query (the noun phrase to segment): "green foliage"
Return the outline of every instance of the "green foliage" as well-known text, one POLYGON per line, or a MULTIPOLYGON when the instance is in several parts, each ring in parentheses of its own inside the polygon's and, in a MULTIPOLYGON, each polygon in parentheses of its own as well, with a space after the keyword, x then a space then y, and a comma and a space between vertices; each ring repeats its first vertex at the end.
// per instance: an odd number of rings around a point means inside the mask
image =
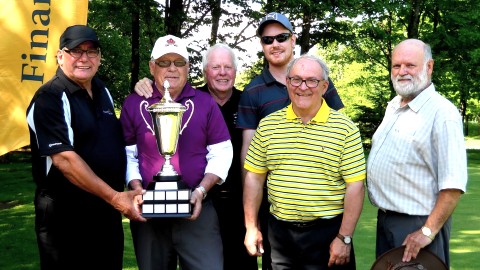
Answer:
MULTIPOLYGON (((256 76, 261 73, 265 65, 264 62, 266 61, 262 58, 254 62, 252 66, 244 72, 237 75, 235 82, 235 87, 238 89, 243 91, 243 90, 248 83, 256 76)), ((263 56, 263 52, 261 55, 263 56)))
POLYGON ((479 45, 480 41, 480 15, 478 11, 480 8, 480 2, 476 0, 469 0, 458 2, 453 5, 451 1, 438 1, 437 11, 434 15, 438 23, 431 33, 426 34, 426 36, 432 46, 435 61, 434 78, 437 85, 437 89, 459 107, 462 114, 465 118, 469 115, 474 118, 480 116, 478 112, 478 100, 480 96, 478 89, 479 84, 477 79, 480 75, 478 68, 480 61, 479 53, 480 49, 479 45))
POLYGON ((121 107, 124 99, 131 91, 132 54, 132 19, 131 21, 133 11, 137 8, 144 7, 139 10, 141 23, 139 48, 134 48, 139 50, 140 57, 139 76, 141 78, 150 76, 148 66, 151 50, 156 39, 162 35, 162 26, 163 20, 160 12, 156 9, 159 4, 152 0, 91 0, 89 3, 88 25, 92 27, 96 30, 102 45, 102 64, 98 72, 99 77, 106 83, 112 95, 117 108, 121 107))
POLYGON ((421 38, 432 45, 435 61, 433 79, 439 91, 457 105, 467 120, 479 117, 479 105, 480 91, 476 91, 478 84, 480 56, 480 14, 480 4, 478 0, 443 0, 397 1, 384 0, 372 1, 335 1, 289 0, 285 1, 205 0, 198 1, 110 0, 91 0, 89 6, 89 24, 98 30, 103 46, 103 59, 99 74, 106 82, 113 95, 118 108, 137 78, 150 77, 147 61, 155 40, 169 29, 178 29, 180 37, 188 39, 191 65, 190 80, 195 85, 203 84, 200 62, 203 51, 212 44, 219 42, 225 43, 240 52, 239 57, 244 63, 235 86, 241 90, 262 69, 263 55, 259 51, 258 58, 246 59, 244 52, 252 53, 250 42, 258 40, 252 33, 265 13, 273 11, 285 13, 292 20, 302 53, 317 47, 324 49, 320 54, 328 61, 339 90, 347 105, 343 111, 357 121, 364 131, 362 135, 368 139, 385 107, 386 102, 395 95, 389 79, 392 47, 405 38, 421 38), (138 48, 133 46, 132 35, 136 15, 140 18, 138 48), (137 50, 139 54, 139 62, 132 56, 137 50), (138 67, 138 75, 132 73, 138 67), (173 17, 172 12, 180 13, 173 17))
POLYGON ((353 53, 352 49, 339 44, 333 44, 324 48, 315 48, 318 50, 311 52, 318 55, 326 60, 331 72, 330 76, 343 100, 345 106, 341 111, 357 123, 364 142, 365 147, 369 149, 371 137, 382 120, 387 101, 390 99, 390 92, 388 86, 388 75, 385 70, 377 66, 364 63, 354 62, 346 62, 344 56, 353 53))

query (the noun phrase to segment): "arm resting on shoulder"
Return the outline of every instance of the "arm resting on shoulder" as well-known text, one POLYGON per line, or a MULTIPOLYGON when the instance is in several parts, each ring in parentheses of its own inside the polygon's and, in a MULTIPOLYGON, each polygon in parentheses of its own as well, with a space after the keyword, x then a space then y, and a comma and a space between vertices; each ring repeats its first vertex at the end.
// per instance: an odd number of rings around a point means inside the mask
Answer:
POLYGON ((153 81, 148 78, 144 78, 140 80, 139 80, 134 87, 134 91, 140 96, 147 98, 151 97, 153 92, 153 88, 152 85, 153 81))

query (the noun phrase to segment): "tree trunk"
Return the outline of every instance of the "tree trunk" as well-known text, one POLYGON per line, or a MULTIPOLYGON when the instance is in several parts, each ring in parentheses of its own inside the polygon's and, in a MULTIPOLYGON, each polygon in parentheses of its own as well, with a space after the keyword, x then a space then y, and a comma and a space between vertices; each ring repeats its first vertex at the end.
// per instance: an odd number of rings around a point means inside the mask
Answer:
POLYGON ((219 26, 219 23, 221 15, 221 0, 210 0, 209 3, 211 7, 212 24, 211 29, 211 35, 209 43, 210 47, 217 43, 217 39, 219 26))
POLYGON ((409 20, 407 28, 407 32, 408 38, 418 38, 419 18, 420 20, 421 8, 423 1, 421 0, 412 0, 410 9, 409 20))
POLYGON ((183 1, 179 0, 166 0, 165 11, 165 24, 166 34, 170 34, 181 38, 181 29, 182 23, 186 17, 184 9, 183 1))
POLYGON ((138 1, 133 1, 132 6, 132 21, 131 52, 131 72, 130 89, 132 92, 136 83, 139 79, 139 73, 140 57, 139 53, 140 27, 140 8, 138 5, 138 1))
POLYGON ((310 48, 310 36, 311 22, 312 18, 310 9, 309 8, 305 8, 304 10, 303 17, 302 32, 301 30, 300 45, 299 43, 301 50, 300 54, 303 54, 308 52, 310 48))

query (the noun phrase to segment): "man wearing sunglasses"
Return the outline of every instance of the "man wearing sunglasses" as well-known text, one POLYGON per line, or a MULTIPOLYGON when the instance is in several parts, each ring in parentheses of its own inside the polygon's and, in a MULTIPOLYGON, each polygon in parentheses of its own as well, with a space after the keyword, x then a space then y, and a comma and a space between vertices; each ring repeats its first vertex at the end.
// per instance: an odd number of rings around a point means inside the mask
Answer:
POLYGON ((134 196, 143 194, 141 190, 123 192, 125 185, 126 159, 125 147, 120 123, 115 114, 112 98, 104 83, 95 76, 101 62, 100 43, 94 30, 84 25, 75 25, 67 28, 60 38, 60 46, 56 55, 58 67, 55 75, 36 92, 27 110, 27 120, 30 132, 30 144, 32 151, 32 171, 34 180, 37 186, 35 196, 35 228, 40 258, 40 269, 97 269, 122 270, 124 238, 121 213, 132 220, 145 221, 134 204, 134 196))
MULTIPOLYGON (((268 63, 261 73, 257 76, 245 87, 240 100, 237 127, 243 129, 243 139, 241 155, 241 159, 242 165, 245 158, 250 142, 261 119, 273 112, 283 108, 290 104, 290 101, 285 83, 286 79, 288 63, 294 59, 294 51, 296 39, 291 22, 285 15, 278 13, 272 12, 263 17, 258 28, 256 33, 260 40, 263 52, 268 63)), ((332 81, 328 79, 328 88, 323 96, 330 107, 336 110, 343 108, 343 104, 332 81)), ((266 192, 264 192, 264 203, 262 203, 260 211, 260 219, 263 235, 267 235, 267 227, 268 203, 266 197, 266 192)), ((264 237, 263 247, 262 264, 263 269, 270 269, 270 263, 268 238, 264 237)))
POLYGON ((132 93, 125 100, 120 117, 127 146, 127 182, 130 189, 137 190, 145 189, 160 170, 165 161, 158 151, 155 135, 151 127, 153 123, 147 107, 160 101, 165 94, 165 85, 169 84, 168 90, 173 101, 183 104, 188 109, 183 113, 182 127, 185 127, 179 137, 177 151, 170 159, 174 168, 182 177, 182 181, 192 189, 191 202, 193 206, 193 212, 191 218, 152 218, 145 223, 135 222, 130 223, 135 252, 139 269, 175 269, 178 261, 181 268, 186 270, 223 269, 223 253, 218 218, 211 197, 206 194, 213 186, 224 182, 231 164, 233 153, 229 132, 218 105, 209 93, 195 90, 187 81, 189 66, 187 48, 183 39, 170 35, 157 39, 152 52, 149 67, 154 80, 151 84, 153 91, 148 98, 132 93))

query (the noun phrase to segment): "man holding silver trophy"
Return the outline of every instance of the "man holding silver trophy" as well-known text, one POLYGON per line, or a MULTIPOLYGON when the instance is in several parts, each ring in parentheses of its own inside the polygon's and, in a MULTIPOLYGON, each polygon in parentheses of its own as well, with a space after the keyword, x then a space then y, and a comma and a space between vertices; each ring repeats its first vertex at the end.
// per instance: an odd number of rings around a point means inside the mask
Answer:
POLYGON ((147 192, 153 188, 153 198, 160 194, 165 200, 169 195, 158 190, 158 185, 163 189, 174 189, 178 201, 185 199, 180 189, 192 190, 188 197, 193 209, 184 213, 185 209, 182 204, 148 207, 144 204, 143 215, 149 217, 148 211, 153 211, 154 218, 149 219, 146 223, 130 222, 136 256, 139 269, 175 269, 178 260, 182 269, 223 269, 222 242, 220 236, 217 214, 206 192, 216 184, 221 184, 227 176, 232 160, 232 147, 229 133, 220 111, 214 99, 207 93, 196 91, 187 82, 189 66, 187 49, 183 40, 171 35, 158 38, 154 46, 149 64, 151 74, 154 78, 153 86, 154 90, 153 96, 147 98, 132 94, 126 98, 120 118, 123 128, 128 159, 127 174, 127 184, 132 190, 147 189, 145 197, 137 196, 141 203, 151 199, 147 192), (178 190, 169 186, 179 179, 178 190))

